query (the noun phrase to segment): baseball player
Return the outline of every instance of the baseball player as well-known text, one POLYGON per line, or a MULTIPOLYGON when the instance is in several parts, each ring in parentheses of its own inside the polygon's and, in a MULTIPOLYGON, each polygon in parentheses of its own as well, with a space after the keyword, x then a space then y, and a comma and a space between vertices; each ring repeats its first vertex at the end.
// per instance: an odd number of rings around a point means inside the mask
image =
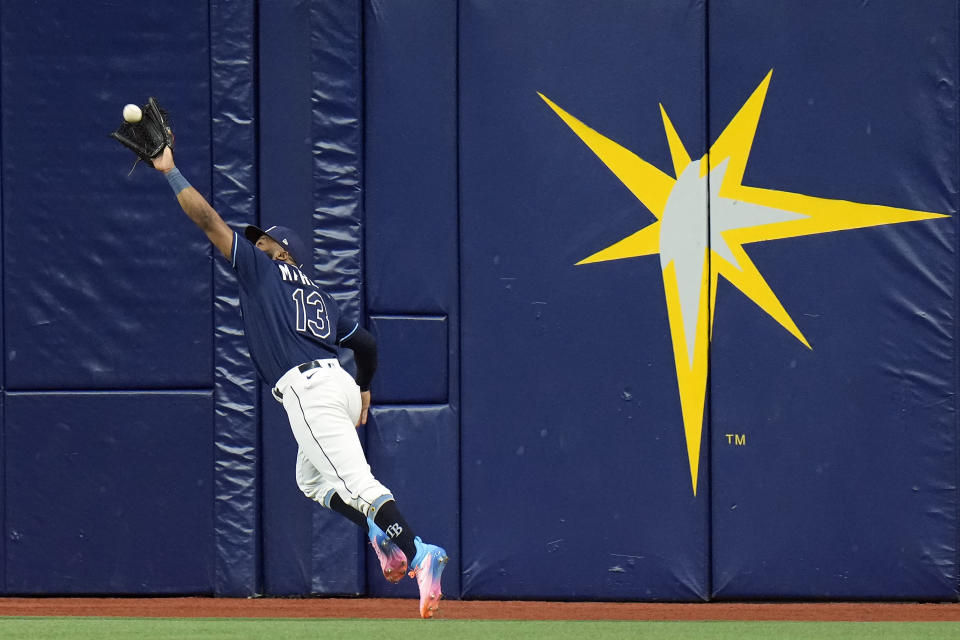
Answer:
POLYGON ((448 559, 444 548, 422 542, 400 512, 392 495, 371 473, 354 426, 366 423, 370 399, 369 385, 376 367, 376 342, 368 331, 341 315, 333 298, 313 282, 301 266, 310 254, 300 239, 288 228, 276 226, 264 230, 248 225, 242 234, 235 232, 175 167, 172 149, 167 145, 153 161, 153 167, 165 175, 185 213, 198 225, 236 271, 244 329, 253 361, 261 378, 272 387, 273 396, 283 404, 299 448, 296 469, 296 481, 305 495, 354 522, 367 532, 387 581, 398 582, 409 567, 409 575, 417 580, 420 593, 420 613, 423 618, 433 617, 441 597, 441 575, 448 559), (340 346, 353 349, 358 371, 356 381, 340 367, 337 357, 340 346))

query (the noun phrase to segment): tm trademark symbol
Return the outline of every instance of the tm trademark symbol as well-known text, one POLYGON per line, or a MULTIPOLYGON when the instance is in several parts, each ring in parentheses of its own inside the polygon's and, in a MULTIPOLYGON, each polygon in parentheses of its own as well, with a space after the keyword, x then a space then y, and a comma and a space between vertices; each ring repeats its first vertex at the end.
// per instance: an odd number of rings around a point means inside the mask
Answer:
POLYGON ((728 445, 742 446, 746 445, 746 434, 725 434, 727 441, 728 445))

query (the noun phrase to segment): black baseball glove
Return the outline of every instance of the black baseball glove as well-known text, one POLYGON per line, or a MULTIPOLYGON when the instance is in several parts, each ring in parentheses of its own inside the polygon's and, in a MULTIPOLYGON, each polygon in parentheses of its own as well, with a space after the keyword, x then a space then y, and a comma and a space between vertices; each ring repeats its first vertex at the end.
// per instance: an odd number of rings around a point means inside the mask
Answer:
POLYGON ((131 150, 140 158, 148 162, 162 154, 163 150, 166 146, 173 148, 173 135, 167 119, 168 113, 159 106, 154 98, 150 97, 147 104, 142 107, 142 119, 137 123, 123 122, 110 136, 118 141, 131 150))

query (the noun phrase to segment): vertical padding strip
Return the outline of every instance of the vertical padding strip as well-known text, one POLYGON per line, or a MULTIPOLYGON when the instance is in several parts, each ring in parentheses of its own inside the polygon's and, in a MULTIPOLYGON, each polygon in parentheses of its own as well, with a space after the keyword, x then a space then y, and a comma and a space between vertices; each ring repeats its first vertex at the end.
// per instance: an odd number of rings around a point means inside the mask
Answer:
MULTIPOLYGON (((314 189, 313 193, 312 258, 319 285, 333 294, 339 303, 342 314, 362 321, 361 285, 362 281, 362 150, 363 146, 362 59, 362 1, 310 3, 310 25, 312 60, 312 145, 314 189)), ((363 537, 357 528, 343 522, 331 521, 318 515, 314 519, 313 591, 317 593, 362 593, 366 588, 360 551, 363 537)))
MULTIPOLYGON (((214 540, 216 556, 215 593, 219 595, 249 595, 259 592, 259 502, 257 482, 257 379, 243 335, 236 280, 229 264, 214 250, 215 448, 215 480, 214 540)), ((255 14, 253 0, 211 0, 210 13, 212 148, 212 205, 233 226, 255 223, 257 214, 257 166, 255 104, 255 14)))
MULTIPOLYGON (((0 594, 7 592, 6 580, 6 444, 4 436, 5 426, 5 412, 3 408, 5 404, 6 389, 5 366, 6 356, 0 359, 0 418, 0 594)), ((0 319, 0 353, 6 354, 4 331, 5 319, 4 292, 5 288, 3 240, 3 212, 3 139, 2 135, 3 125, 3 80, 2 76, 3 62, 3 33, 0 29, 0 280, 4 285, 0 290, 0 311, 3 315, 0 319)), ((0 3, 0 25, 3 24, 3 7, 0 3)))
POLYGON ((361 193, 362 175, 362 116, 361 1, 339 3, 311 3, 311 18, 313 81, 312 102, 313 120, 312 127, 314 179, 313 261, 320 277, 320 286, 334 294, 340 304, 341 311, 352 316, 359 315, 362 273, 361 193))

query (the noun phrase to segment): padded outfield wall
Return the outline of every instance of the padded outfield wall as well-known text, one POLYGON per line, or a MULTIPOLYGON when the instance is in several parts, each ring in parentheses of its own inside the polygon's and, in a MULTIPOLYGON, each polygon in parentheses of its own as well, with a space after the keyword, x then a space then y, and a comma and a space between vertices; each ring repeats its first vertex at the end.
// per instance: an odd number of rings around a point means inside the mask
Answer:
POLYGON ((957 421, 958 2, 880 3, 634 0, 173 1, 155 6, 5 0, 0 7, 0 214, 3 242, 0 592, 14 594, 416 595, 414 581, 388 586, 357 529, 300 496, 292 473, 296 449, 283 415, 247 362, 231 270, 180 211, 163 181, 107 137, 124 103, 154 95, 173 113, 179 167, 231 224, 286 224, 310 239, 317 278, 378 336, 381 356, 371 420, 361 432, 371 464, 424 538, 444 544, 452 556, 444 587, 449 597, 703 601, 714 599, 956 599, 960 456, 957 421))

